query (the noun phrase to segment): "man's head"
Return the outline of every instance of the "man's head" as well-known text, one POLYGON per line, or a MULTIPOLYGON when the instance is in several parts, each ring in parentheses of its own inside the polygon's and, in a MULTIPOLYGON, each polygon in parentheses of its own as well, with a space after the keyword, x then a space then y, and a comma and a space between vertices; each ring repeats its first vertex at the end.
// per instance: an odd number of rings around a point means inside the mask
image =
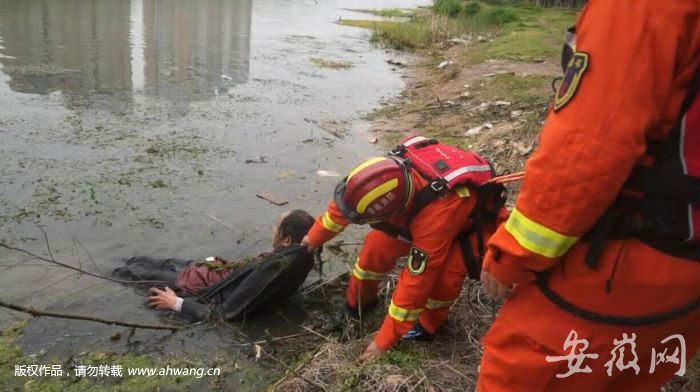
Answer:
POLYGON ((278 248, 295 244, 299 244, 310 229, 314 222, 314 218, 305 211, 296 209, 296 210, 287 211, 281 214, 278 221, 275 225, 273 233, 273 247, 278 248))

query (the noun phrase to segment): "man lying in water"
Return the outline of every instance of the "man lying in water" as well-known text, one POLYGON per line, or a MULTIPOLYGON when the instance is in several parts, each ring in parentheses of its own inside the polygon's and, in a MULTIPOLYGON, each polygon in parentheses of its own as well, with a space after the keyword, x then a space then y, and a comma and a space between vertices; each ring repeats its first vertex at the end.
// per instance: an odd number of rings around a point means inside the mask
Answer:
POLYGON ((208 318, 215 312, 229 320, 243 316, 262 306, 289 296, 303 283, 313 266, 313 256, 299 244, 314 222, 314 218, 302 210, 286 211, 281 215, 273 230, 272 252, 262 254, 252 261, 229 262, 220 258, 208 258, 206 262, 200 262, 171 259, 156 259, 145 257, 133 258, 127 261, 127 267, 114 269, 113 275, 123 278, 145 280, 157 280, 171 282, 177 289, 186 294, 179 296, 169 287, 162 289, 155 287, 150 289, 149 304, 157 309, 177 311, 186 319, 193 322, 200 321, 208 318))

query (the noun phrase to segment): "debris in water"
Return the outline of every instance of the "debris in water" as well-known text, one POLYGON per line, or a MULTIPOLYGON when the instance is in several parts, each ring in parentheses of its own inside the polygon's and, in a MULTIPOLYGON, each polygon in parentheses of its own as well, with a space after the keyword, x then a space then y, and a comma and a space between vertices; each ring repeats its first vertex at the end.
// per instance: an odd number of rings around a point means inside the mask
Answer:
POLYGON ((447 61, 444 61, 440 63, 437 67, 438 69, 442 69, 450 65, 454 64, 455 63, 451 60, 447 61))
POLYGON ((320 177, 339 177, 342 175, 336 171, 330 170, 317 170, 315 173, 320 177))
POLYGON ((233 79, 233 78, 225 74, 221 74, 221 79, 225 81, 232 81, 233 79))
POLYGON ((233 230, 233 228, 228 224, 223 221, 215 216, 210 214, 208 217, 217 222, 221 224, 229 229, 233 230))
POLYGON ((266 156, 262 155, 261 155, 251 159, 246 159, 244 162, 247 164, 259 164, 266 163, 266 156))
POLYGON ((279 196, 271 192, 267 191, 262 191, 255 195, 257 196, 257 197, 268 201, 278 206, 282 206, 288 204, 288 201, 287 201, 283 199, 279 196))

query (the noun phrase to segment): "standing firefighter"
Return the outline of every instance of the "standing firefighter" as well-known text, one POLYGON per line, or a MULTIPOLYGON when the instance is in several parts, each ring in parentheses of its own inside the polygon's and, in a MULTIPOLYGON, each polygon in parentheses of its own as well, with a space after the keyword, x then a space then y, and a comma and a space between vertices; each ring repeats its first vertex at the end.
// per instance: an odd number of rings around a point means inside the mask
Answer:
POLYGON ((700 56, 700 0, 671 1, 641 0, 618 1, 590 0, 583 10, 575 30, 570 30, 565 72, 535 154, 527 163, 523 187, 508 221, 491 236, 481 278, 490 294, 508 298, 483 341, 485 347, 477 390, 482 391, 657 391, 676 374, 681 375, 700 344, 700 244, 700 100, 697 93, 700 56))
POLYGON ((364 360, 381 355, 406 334, 410 336, 433 334, 446 320, 450 306, 459 294, 466 275, 478 280, 484 250, 483 236, 492 233, 502 208, 502 185, 487 184, 493 174, 489 163, 475 154, 418 136, 409 138, 392 150, 388 156, 371 159, 357 166, 338 186, 326 212, 316 220, 305 241, 311 249, 318 247, 342 231, 350 223, 369 224, 374 228, 367 235, 352 274, 346 294, 347 305, 354 311, 367 309, 376 303, 379 283, 394 266, 398 257, 408 256, 406 269, 402 270, 385 319, 378 333, 360 359, 364 360))

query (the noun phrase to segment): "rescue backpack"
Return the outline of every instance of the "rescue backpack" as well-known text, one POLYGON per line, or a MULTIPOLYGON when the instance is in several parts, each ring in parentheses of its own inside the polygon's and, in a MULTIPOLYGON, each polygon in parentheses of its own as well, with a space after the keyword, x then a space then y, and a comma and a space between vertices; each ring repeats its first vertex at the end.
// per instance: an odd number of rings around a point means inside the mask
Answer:
MULTIPOLYGON (((389 155, 402 159, 406 168, 414 170, 429 183, 421 189, 416 190, 411 208, 406 214, 406 219, 403 227, 407 227, 423 208, 456 187, 464 185, 470 186, 472 190, 476 190, 477 202, 470 216, 473 223, 470 229, 458 235, 469 277, 475 280, 479 279, 481 268, 481 261, 485 253, 484 232, 485 225, 495 228, 500 210, 505 205, 506 195, 505 186, 488 182, 496 175, 490 163, 478 154, 440 143, 436 140, 420 136, 413 136, 406 139, 390 150, 389 155), (473 233, 477 239, 477 254, 473 249, 469 237, 473 233)), ((412 241, 410 232, 406 229, 395 226, 387 222, 369 224, 370 226, 387 234, 408 242, 412 241)))

